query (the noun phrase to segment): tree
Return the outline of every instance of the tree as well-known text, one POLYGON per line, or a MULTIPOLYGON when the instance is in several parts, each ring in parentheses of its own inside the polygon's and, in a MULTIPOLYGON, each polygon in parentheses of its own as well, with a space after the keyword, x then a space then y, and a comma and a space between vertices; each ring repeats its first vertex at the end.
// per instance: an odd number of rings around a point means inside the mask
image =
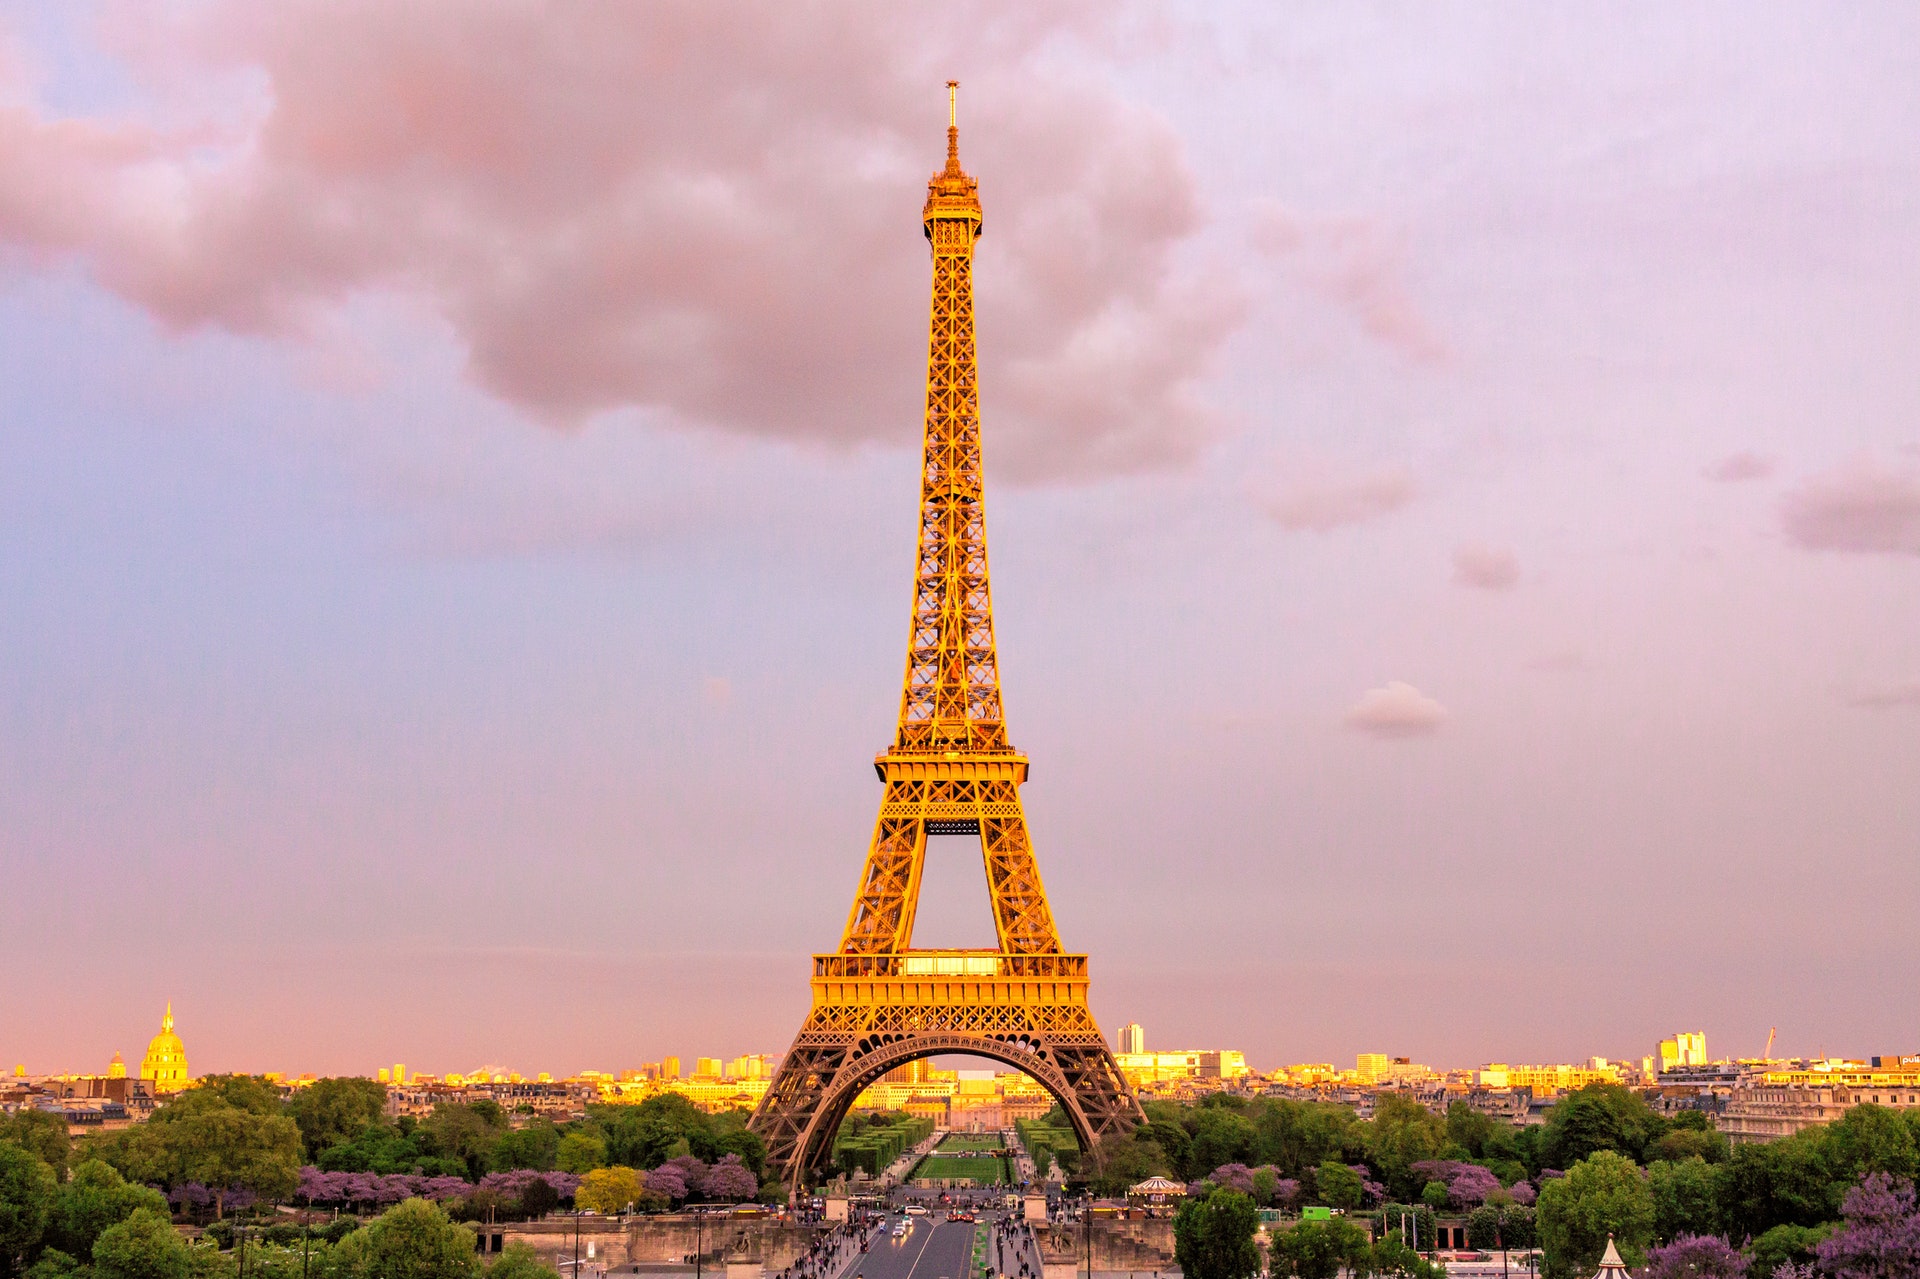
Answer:
POLYGON ((1445 1279, 1445 1267, 1429 1261, 1396 1237, 1388 1236, 1375 1242, 1367 1252, 1364 1265, 1354 1267, 1358 1271, 1378 1276, 1393 1276, 1408 1279, 1445 1279))
POLYGON ((542 1261, 532 1247, 523 1242, 516 1241, 507 1245, 498 1257, 486 1268, 485 1279, 558 1279, 555 1268, 542 1261))
POLYGON ((1781 1266, 1789 1264, 1809 1265, 1813 1262, 1817 1245, 1838 1229, 1838 1223, 1830 1223, 1824 1226, 1813 1228, 1785 1224, 1773 1227, 1751 1242, 1749 1249, 1752 1279, 1770 1279, 1781 1266))
POLYGON ((589 1170, 583 1176, 575 1194, 575 1206, 583 1211, 605 1213, 623 1212, 633 1205, 643 1192, 644 1182, 636 1170, 623 1166, 589 1170))
POLYGON ((193 1261, 189 1248, 166 1216, 149 1208, 138 1208, 126 1219, 104 1230, 94 1244, 91 1252, 96 1279, 188 1279, 193 1261))
POLYGON ((1715 1194, 1721 1224, 1730 1238, 1757 1237, 1775 1225, 1786 1224, 1814 1227, 1839 1215, 1840 1192, 1829 1167, 1823 1133, 1817 1129, 1807 1129, 1788 1137, 1766 1142, 1742 1144, 1732 1150, 1727 1160, 1715 1167, 1715 1194))
POLYGON ((1366 1147, 1371 1165, 1379 1170, 1389 1192, 1397 1198, 1417 1198, 1427 1180, 1412 1171, 1415 1163, 1440 1157, 1448 1146, 1445 1123, 1413 1098, 1393 1093, 1380 1093, 1376 1097, 1373 1119, 1366 1125, 1366 1147))
POLYGON ((352 1140, 369 1128, 379 1124, 384 1114, 388 1087, 375 1080, 353 1077, 333 1077, 320 1079, 296 1092, 286 1108, 300 1131, 307 1158, 316 1162, 323 1151, 352 1140))
POLYGON ((1448 1108, 1445 1121, 1445 1131, 1448 1142, 1459 1147, 1471 1159, 1484 1159, 1495 1153, 1498 1126, 1493 1118, 1475 1109, 1463 1101, 1453 1101, 1448 1108))
POLYGON ((1882 1172, 1911 1179, 1920 1165, 1914 1132, 1899 1112, 1870 1103, 1855 1106, 1847 1110, 1842 1118, 1825 1129, 1824 1135, 1828 1166, 1836 1179, 1850 1186, 1867 1173, 1882 1172))
POLYGON ((1422 1189, 1420 1198, 1422 1203, 1438 1212, 1446 1208, 1449 1201, 1449 1195, 1446 1183, 1439 1181, 1428 1181, 1422 1189))
POLYGON ((1189 1155, 1192 1164, 1203 1173, 1229 1163, 1244 1163, 1255 1157, 1256 1130, 1250 1121, 1232 1110, 1215 1106, 1202 1106, 1194 1122, 1189 1155))
POLYGON ((646 1187, 672 1202, 684 1201, 690 1193, 684 1174, 679 1168, 669 1165, 663 1165, 647 1172, 646 1187))
POLYGON ((165 1196, 150 1187, 128 1183, 115 1168, 99 1160, 90 1159, 76 1166, 69 1181, 58 1188, 46 1236, 49 1244, 74 1257, 89 1257, 98 1238, 106 1229, 130 1217, 133 1212, 144 1207, 161 1216, 170 1216, 165 1196))
POLYGON ((710 1199, 722 1201, 745 1201, 753 1199, 759 1191, 759 1180, 738 1155, 729 1154, 711 1166, 701 1180, 701 1192, 710 1199))
POLYGON ((1162 1148, 1149 1137, 1137 1130, 1124 1134, 1113 1134, 1099 1139, 1094 1151, 1092 1185, 1094 1192, 1104 1197, 1122 1195, 1129 1187, 1154 1175, 1169 1176, 1174 1171, 1162 1148))
POLYGON ((1748 1271, 1749 1261, 1718 1236, 1686 1235, 1650 1251, 1646 1268, 1641 1273, 1641 1279, 1744 1279, 1748 1271))
POLYGON ((557 1129, 550 1120, 540 1118, 519 1129, 509 1129, 498 1136, 487 1158, 492 1171, 505 1171, 520 1168, 548 1171, 554 1169, 561 1137, 557 1129))
POLYGON ((67 1279, 83 1272, 91 1279, 91 1266, 84 1266, 79 1260, 60 1250, 52 1248, 43 1248, 34 1263, 23 1272, 24 1279, 67 1279))
POLYGON ((1361 1206, 1364 1188, 1362 1178, 1349 1167, 1329 1159, 1317 1167, 1315 1176, 1317 1195, 1323 1204, 1337 1209, 1352 1210, 1361 1206))
POLYGON ((31 1108, 24 1108, 12 1115, 0 1114, 0 1141, 10 1141, 36 1155, 52 1169, 57 1177, 64 1176, 72 1150, 72 1143, 65 1120, 59 1115, 31 1108))
POLYGON ((1380 1238, 1393 1237, 1415 1249, 1432 1249, 1437 1242, 1435 1210, 1423 1204, 1402 1204, 1386 1203, 1374 1214, 1375 1232, 1380 1238))
POLYGON ((1920 1212, 1916 1212, 1916 1196, 1912 1182, 1873 1172, 1846 1193, 1843 1205, 1844 1226, 1815 1247, 1820 1267, 1838 1279, 1909 1279, 1920 1274, 1920 1212))
POLYGON ((555 1156, 555 1166, 561 1170, 580 1175, 607 1165, 607 1146, 605 1140, 597 1134, 586 1132, 570 1132, 560 1139, 555 1156))
POLYGON ((1365 1230, 1346 1218, 1338 1217, 1323 1221, 1303 1221, 1272 1237, 1272 1272, 1277 1275, 1291 1275, 1303 1279, 1334 1279, 1343 1267, 1361 1267, 1370 1256, 1371 1249, 1365 1230))
POLYGON ((39 1244, 50 1219, 56 1196, 56 1182, 51 1167, 35 1154, 11 1142, 0 1142, 0 1276, 12 1275, 18 1272, 30 1251, 39 1244))
POLYGON ((335 1270, 354 1279, 477 1279, 481 1269, 472 1232, 451 1222, 439 1206, 423 1199, 411 1199, 391 1209, 364 1228, 346 1237, 334 1250, 335 1270))
POLYGON ((470 1179, 476 1179, 488 1170, 487 1165, 494 1146, 506 1129, 505 1114, 496 1103, 485 1099, 470 1103, 440 1102, 426 1120, 422 1128, 438 1153, 462 1161, 470 1179))
MULTIPOLYGON (((1294 1101, 1290 1099, 1264 1098, 1252 1116, 1257 1135, 1258 1157, 1274 1165, 1284 1177, 1296 1177, 1331 1157, 1347 1162, 1363 1153, 1362 1127, 1352 1108, 1332 1103, 1294 1101)), ((1173 1110, 1172 1125, 1179 1127, 1177 1108, 1168 1103, 1148 1103, 1149 1116, 1154 1118, 1156 1106, 1173 1110)), ((1179 1163, 1179 1154, 1169 1145, 1168 1151, 1179 1163)))
POLYGON ((1682 1162, 1690 1158, 1698 1158, 1709 1164, 1723 1162, 1730 1150, 1726 1136, 1716 1131, 1685 1127, 1673 1129, 1653 1142, 1647 1149, 1648 1161, 1682 1162))
POLYGON ((1250 1198, 1235 1191, 1216 1188, 1208 1192, 1188 1197, 1179 1207, 1174 1222, 1176 1260, 1187 1279, 1250 1279, 1261 1270, 1261 1255, 1255 1237, 1258 1227, 1258 1214, 1250 1198))
POLYGON ((1476 1209, 1469 1215, 1467 1223, 1469 1243, 1475 1248, 1488 1251, 1501 1249, 1510 1250, 1531 1248, 1535 1240, 1535 1216, 1531 1208, 1509 1203, 1505 1204, 1488 1204, 1476 1209))
POLYGON ((161 1117, 171 1106, 157 1112, 148 1127, 154 1129, 166 1150, 167 1184, 197 1182, 206 1186, 214 1197, 215 1219, 223 1218, 226 1196, 236 1187, 271 1200, 290 1196, 298 1184, 301 1138, 296 1123, 283 1115, 268 1115, 217 1101, 212 1104, 197 1105, 162 1125, 161 1117))
POLYGON ((1567 1169, 1598 1151, 1615 1151, 1637 1162, 1645 1157, 1648 1146, 1664 1131, 1664 1123, 1638 1094, 1619 1084, 1596 1083, 1569 1092, 1548 1111, 1543 1154, 1552 1167, 1567 1169))
POLYGON ((1719 1214, 1715 1196, 1716 1179, 1712 1168, 1698 1156, 1679 1162, 1656 1161, 1647 1167, 1647 1185, 1655 1208, 1654 1239, 1663 1244, 1684 1236, 1711 1235, 1719 1229, 1719 1214))
POLYGON ((1546 1256, 1546 1279, 1593 1273, 1610 1234, 1629 1265, 1640 1265, 1654 1229, 1654 1204, 1642 1173, 1632 1161, 1614 1151, 1601 1150, 1569 1169, 1565 1177, 1548 1181, 1541 1191, 1537 1206, 1538 1231, 1546 1256))
POLYGON ((286 1109, 278 1086, 261 1076, 227 1074, 205 1076, 195 1082, 193 1088, 179 1095, 169 1106, 201 1104, 216 1101, 262 1116, 281 1115, 286 1109))

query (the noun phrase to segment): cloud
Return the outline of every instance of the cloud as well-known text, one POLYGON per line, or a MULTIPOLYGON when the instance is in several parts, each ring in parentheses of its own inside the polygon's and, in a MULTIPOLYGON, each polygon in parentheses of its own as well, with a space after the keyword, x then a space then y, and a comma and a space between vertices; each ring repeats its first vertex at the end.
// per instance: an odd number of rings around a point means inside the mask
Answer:
POLYGON ((1349 727, 1377 737, 1400 738, 1432 734, 1449 715, 1443 705, 1402 681, 1391 681, 1384 686, 1369 690, 1347 711, 1344 720, 1349 727))
POLYGON ((885 3, 744 7, 693 0, 627 6, 468 0, 395 6, 371 0, 206 1, 175 22, 127 5, 117 21, 154 100, 123 116, 63 118, 36 104, 21 72, 0 65, 0 242, 39 258, 77 257, 101 283, 173 326, 307 339, 355 295, 389 293, 423 300, 465 346, 472 381, 536 420, 565 427, 612 408, 643 408, 670 422, 833 445, 918 440, 929 267, 918 221, 925 180, 944 158, 944 79, 963 67, 962 159, 980 179, 987 219, 977 267, 984 395, 995 465, 1024 478, 1136 470, 1187 460, 1217 426, 1195 387, 1244 311, 1237 285, 1179 264, 1204 221, 1180 142, 1165 119, 1108 88, 1097 63, 1108 20, 1091 4, 1034 14, 1008 0, 973 8, 960 38, 918 13, 885 3), (194 84, 250 84, 206 108, 194 84))
POLYGON ((1257 251, 1283 264, 1302 285, 1349 312, 1368 335, 1412 362, 1437 363, 1447 359, 1450 350, 1417 308, 1406 280, 1407 270, 1404 246, 1381 225, 1365 218, 1306 218, 1271 200, 1257 205, 1248 240, 1257 251))
POLYGON ((1847 704, 1856 708, 1882 710, 1889 709, 1920 709, 1920 681, 1911 681, 1856 693, 1846 698, 1847 704))
POLYGON ((1474 544, 1467 544, 1456 548, 1453 557, 1454 570, 1453 579, 1456 584, 1484 590, 1507 590, 1519 581, 1520 570, 1517 558, 1511 550, 1474 544))
POLYGON ((1920 554, 1920 470, 1884 470, 1863 458, 1843 468, 1807 480, 1787 496, 1782 505, 1782 523, 1788 538, 1805 549, 1860 553, 1920 554))
POLYGON ((1734 483, 1764 479, 1773 475, 1776 469, 1776 462, 1771 457, 1750 451, 1739 451, 1722 458, 1704 470, 1704 477, 1715 482, 1734 483))
POLYGON ((1402 470, 1394 469, 1370 474, 1337 478, 1302 479, 1288 482, 1269 492, 1256 492, 1255 499, 1284 530, 1321 532, 1378 518, 1408 505, 1418 493, 1412 478, 1402 470))

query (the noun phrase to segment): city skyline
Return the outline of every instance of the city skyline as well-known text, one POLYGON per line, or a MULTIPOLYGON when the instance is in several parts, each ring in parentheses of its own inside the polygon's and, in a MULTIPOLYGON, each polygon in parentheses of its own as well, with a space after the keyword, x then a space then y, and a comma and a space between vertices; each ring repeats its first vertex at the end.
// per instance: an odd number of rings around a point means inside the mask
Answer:
MULTIPOLYGON (((1892 59, 1920 18, 1889 4, 1839 24, 1730 6, 1682 15, 1510 6, 1472 20, 1364 7, 1278 24, 1252 5, 1186 21, 991 8, 958 25, 885 8, 747 29, 692 8, 582 17, 549 40, 510 10, 430 9, 399 25, 372 9, 205 3, 158 20, 134 7, 24 3, 0 20, 0 821, 10 978, 0 996, 0 1054, 12 1061, 102 1062, 172 997, 201 1071, 298 1061, 334 1073, 368 1061, 641 1060, 689 1043, 726 1057, 778 1047, 805 1005, 792 977, 831 942, 868 837, 906 618, 925 260, 914 219, 949 74, 970 84, 969 153, 988 206, 978 316, 1007 723, 1037 768, 1023 793, 1065 949, 1094 956, 1093 1014, 1282 1063, 1388 1048, 1421 1060, 1577 1060, 1693 1027, 1730 1052, 1779 1028, 1779 1055, 1899 1052, 1920 868, 1920 410, 1911 288, 1920 236, 1920 86, 1892 59)), ((972 851, 930 858, 914 944, 991 945, 982 872, 972 851)))
MULTIPOLYGON (((779 1050, 761 1047, 727 1055, 643 1050, 614 1061, 581 1062, 564 1069, 551 1064, 483 1058, 454 1065, 428 1054, 425 1065, 394 1058, 338 1069, 313 1069, 299 1062, 215 1062, 201 1066, 201 1053, 194 1051, 192 1076, 238 1073, 295 1077, 356 1076, 400 1083, 419 1078, 440 1080, 455 1076, 474 1079, 575 1079, 594 1076, 619 1077, 650 1073, 666 1065, 665 1078, 764 1078, 780 1060, 779 1050), (743 1063, 757 1063, 756 1071, 741 1071, 743 1063)), ((1682 1066, 1718 1061, 1869 1059, 1879 1056, 1916 1056, 1909 1045, 1843 1046, 1836 1050, 1788 1052, 1769 1035, 1766 1045, 1775 1050, 1770 1058, 1740 1047, 1709 1057, 1705 1044, 1714 1041, 1703 1031, 1678 1031, 1624 1055, 1595 1051, 1557 1058, 1530 1058, 1490 1051, 1470 1060, 1441 1060, 1419 1064, 1418 1069, 1443 1073, 1481 1070, 1492 1063, 1612 1061, 1630 1068, 1643 1061, 1658 1063, 1680 1041, 1670 1060, 1682 1066)), ((1147 1038, 1145 1029, 1134 1021, 1118 1025, 1110 1038, 1116 1053, 1216 1052, 1235 1041, 1231 1034, 1178 1045, 1147 1038), (1141 1031, 1140 1047, 1129 1046, 1128 1031, 1141 1031)), ((0 1060, 0 1071, 31 1076, 85 1076, 110 1074, 108 1065, 83 1062, 52 1063, 0 1060)), ((1357 1060, 1363 1073, 1370 1058, 1382 1063, 1414 1060, 1390 1046, 1382 1053, 1375 1044, 1324 1059, 1338 1070, 1357 1060)), ((982 1072, 1016 1073, 999 1064, 960 1054, 938 1054, 933 1061, 943 1069, 957 1069, 963 1076, 982 1072)), ((1255 1075, 1274 1075, 1321 1059, 1268 1060, 1235 1052, 1255 1075)), ((170 1000, 160 1026, 163 1037, 174 1035, 175 1017, 170 1000)), ((111 1051, 111 1066, 122 1067, 128 1049, 111 1051)))

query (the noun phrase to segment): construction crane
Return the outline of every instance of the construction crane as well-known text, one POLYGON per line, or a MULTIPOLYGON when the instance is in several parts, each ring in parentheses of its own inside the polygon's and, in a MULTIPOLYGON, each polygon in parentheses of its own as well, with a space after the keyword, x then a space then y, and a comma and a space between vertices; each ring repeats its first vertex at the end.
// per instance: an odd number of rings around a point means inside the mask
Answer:
POLYGON ((1763 1060, 1768 1061, 1772 1061, 1772 1053, 1776 1035, 1777 1027, 1770 1027, 1765 1050, 1763 1053, 1763 1060))

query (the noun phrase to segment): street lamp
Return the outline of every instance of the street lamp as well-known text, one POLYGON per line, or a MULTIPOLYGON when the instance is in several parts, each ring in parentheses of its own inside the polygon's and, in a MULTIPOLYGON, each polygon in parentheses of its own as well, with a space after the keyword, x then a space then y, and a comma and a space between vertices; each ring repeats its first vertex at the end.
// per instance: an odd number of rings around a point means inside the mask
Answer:
POLYGON ((696 1205, 692 1208, 696 1221, 696 1236, 695 1279, 700 1279, 702 1274, 703 1256, 703 1234, 704 1212, 700 1206, 696 1205))
POLYGON ((1093 1271, 1093 1258, 1091 1240, 1091 1212, 1093 1200, 1092 1192, 1090 1187, 1084 1192, 1083 1205, 1083 1233, 1085 1240, 1088 1279, 1092 1279, 1093 1271))

